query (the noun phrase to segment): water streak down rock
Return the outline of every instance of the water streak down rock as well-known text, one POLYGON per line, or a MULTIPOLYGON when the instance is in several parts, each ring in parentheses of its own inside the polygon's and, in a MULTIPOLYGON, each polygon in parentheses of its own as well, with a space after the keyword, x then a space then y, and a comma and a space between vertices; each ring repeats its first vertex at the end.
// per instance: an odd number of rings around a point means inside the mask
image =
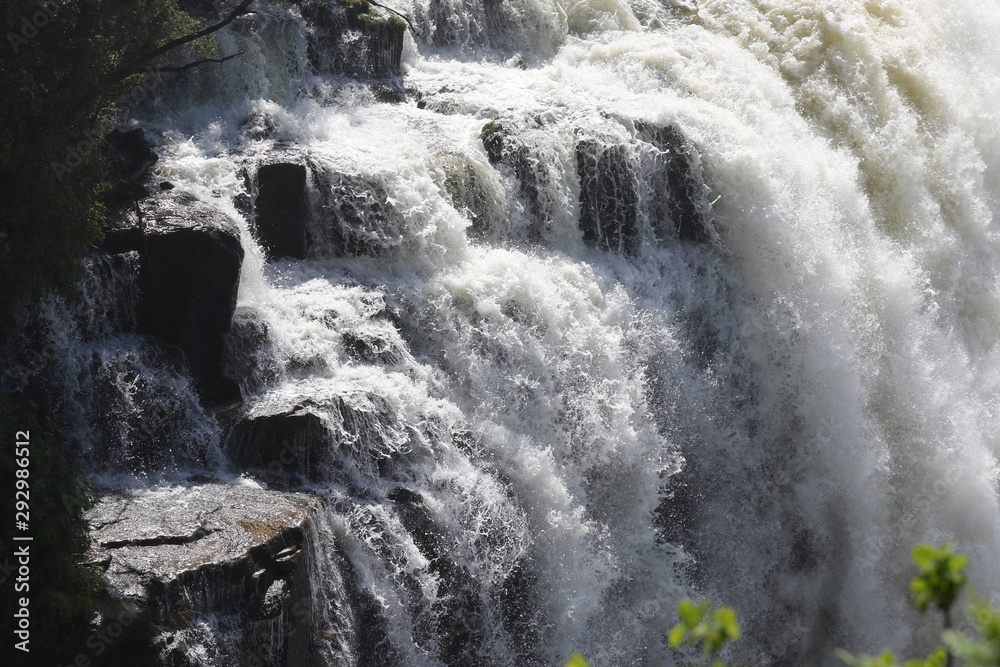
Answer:
POLYGON ((319 71, 358 77, 389 78, 399 76, 406 25, 401 18, 364 0, 342 0, 338 2, 325 2, 318 0, 304 0, 296 4, 311 27, 308 44, 309 54, 313 67, 319 71))

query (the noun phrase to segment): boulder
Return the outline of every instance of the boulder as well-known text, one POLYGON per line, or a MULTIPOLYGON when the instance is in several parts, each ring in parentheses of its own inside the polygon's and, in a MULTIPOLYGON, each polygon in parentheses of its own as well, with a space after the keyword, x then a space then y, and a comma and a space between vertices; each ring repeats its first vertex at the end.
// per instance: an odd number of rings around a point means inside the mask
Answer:
POLYGON ((632 257, 637 253, 639 244, 639 232, 637 223, 639 202, 639 186, 635 168, 626 145, 606 145, 594 139, 579 142, 576 149, 577 167, 580 180, 580 225, 585 241, 601 249, 632 257))
POLYGON ((517 123, 509 119, 496 119, 485 124, 481 130, 480 137, 490 163, 502 170, 507 168, 519 184, 520 195, 530 219, 527 231, 528 240, 535 241, 542 239, 545 216, 540 199, 540 194, 546 183, 545 171, 536 168, 538 161, 528 144, 519 136, 517 123))
POLYGON ((236 384, 245 398, 259 390, 264 385, 277 377, 278 367, 275 353, 270 338, 268 325, 260 316, 258 311, 247 308, 237 308, 234 314, 230 331, 223 335, 224 345, 222 375, 227 380, 236 384))
POLYGON ((133 202, 146 196, 148 191, 144 183, 151 166, 157 162, 158 157, 142 129, 137 128, 129 131, 115 130, 106 136, 105 140, 112 152, 111 165, 116 178, 110 196, 112 206, 133 202))
POLYGON ((658 148, 656 171, 662 176, 655 180, 658 186, 652 201, 652 218, 666 225, 657 227, 656 231, 661 240, 670 235, 671 230, 681 240, 699 243, 707 242, 709 238, 705 220, 701 211, 706 208, 705 195, 706 190, 702 176, 697 153, 679 130, 672 125, 660 126, 636 123, 639 136, 658 148))
POLYGON ((312 66, 320 72, 367 78, 391 78, 400 74, 402 52, 406 23, 400 16, 364 0, 300 0, 295 4, 310 27, 308 38, 308 50, 312 66))
POLYGON ((404 222, 389 200, 388 192, 382 185, 357 175, 315 168, 312 173, 320 199, 317 214, 310 221, 309 238, 310 242, 309 255, 319 257, 385 257, 399 248, 404 241, 404 222))
POLYGON ((394 365, 399 363, 403 360, 404 354, 397 341, 388 336, 371 331, 343 331, 342 336, 345 351, 354 360, 368 364, 394 365))
POLYGON ((370 480, 389 473, 410 446, 410 434, 400 422, 399 416, 386 399, 372 392, 349 391, 320 400, 308 398, 298 400, 265 395, 229 416, 230 424, 223 445, 224 451, 239 470, 258 476, 269 483, 288 486, 308 482, 330 482, 365 485, 370 480))
POLYGON ((93 528, 90 562, 106 569, 105 578, 113 603, 106 606, 95 623, 100 626, 119 625, 98 654, 95 641, 80 644, 95 649, 85 656, 95 665, 204 664, 279 665, 325 664, 339 649, 334 638, 353 635, 343 581, 338 570, 317 562, 314 554, 323 507, 316 498, 303 494, 274 492, 246 485, 207 484, 184 488, 164 488, 104 496, 86 515, 93 528), (316 615, 315 609, 330 610, 316 615))
POLYGON ((259 166, 254 175, 253 189, 256 193, 253 202, 253 217, 258 241, 269 257, 280 257, 302 259, 306 257, 307 243, 307 233, 306 222, 308 211, 306 195, 306 182, 307 174, 305 165, 288 162, 276 162, 259 166))
POLYGON ((151 335, 180 348, 185 354, 197 389, 206 403, 211 404, 240 398, 238 388, 222 376, 223 337, 229 330, 236 303, 243 253, 237 224, 223 212, 185 193, 173 190, 141 203, 141 224, 114 228, 107 233, 104 246, 109 252, 137 251, 140 256, 139 285, 141 294, 136 309, 137 333, 151 335))
POLYGON ((315 481, 321 477, 321 466, 332 442, 332 436, 315 406, 306 403, 288 407, 263 408, 251 411, 235 423, 228 433, 225 444, 225 450, 230 459, 238 469, 259 475, 271 482, 285 482, 303 478, 315 481))
POLYGON ((488 236, 495 228, 499 227, 503 217, 495 205, 496 195, 491 192, 478 172, 477 167, 469 158, 459 154, 443 154, 436 158, 437 165, 444 174, 444 188, 456 209, 462 211, 471 222, 471 232, 478 237, 488 236))

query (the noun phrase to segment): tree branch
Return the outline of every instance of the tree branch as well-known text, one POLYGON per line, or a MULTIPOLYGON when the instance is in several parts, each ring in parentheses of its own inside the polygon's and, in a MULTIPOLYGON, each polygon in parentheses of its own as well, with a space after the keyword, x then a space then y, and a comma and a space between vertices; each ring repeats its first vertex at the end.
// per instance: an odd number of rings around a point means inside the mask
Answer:
POLYGON ((244 54, 242 51, 219 58, 203 58, 183 65, 175 66, 154 67, 149 70, 142 70, 154 73, 175 72, 180 72, 207 63, 221 63, 244 54))
POLYGON ((414 34, 419 36, 419 33, 408 17, 404 14, 392 8, 382 4, 374 0, 367 0, 371 4, 380 7, 395 14, 404 20, 413 32, 414 34))
MULTIPOLYGON (((193 33, 171 40, 150 52, 141 56, 127 66, 110 77, 110 83, 117 83, 132 75, 142 73, 146 64, 176 48, 218 31, 246 12, 253 0, 243 0, 227 16, 218 22, 193 33)), ((198 63, 211 62, 211 59, 204 59, 198 63)), ((171 71, 170 69, 156 69, 160 71, 171 71)))

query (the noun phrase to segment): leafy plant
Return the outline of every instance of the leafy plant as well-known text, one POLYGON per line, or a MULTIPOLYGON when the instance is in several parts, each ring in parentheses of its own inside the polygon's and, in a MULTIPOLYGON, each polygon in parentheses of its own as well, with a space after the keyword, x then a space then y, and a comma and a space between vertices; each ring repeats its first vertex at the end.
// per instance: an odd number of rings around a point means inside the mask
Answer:
POLYGON ((946 627, 950 627, 950 610, 967 580, 962 573, 968 557, 963 554, 955 554, 950 543, 939 547, 926 543, 921 543, 912 548, 912 557, 920 572, 911 580, 910 587, 914 602, 922 613, 932 604, 940 609, 945 615, 946 627))
MULTIPOLYGON (((941 636, 944 646, 937 647, 927 658, 905 661, 903 667, 951 667, 956 657, 965 660, 966 667, 1000 667, 1000 612, 973 592, 973 600, 965 611, 978 630, 978 636, 972 636, 951 629, 951 609, 967 583, 963 570, 967 562, 967 555, 954 553, 951 543, 939 546, 921 542, 912 548, 911 556, 919 571, 910 583, 910 590, 914 604, 922 613, 932 606, 939 608, 944 617, 944 630, 941 636)), ((876 656, 856 656, 839 649, 836 656, 851 667, 897 667, 898 661, 894 654, 887 650, 876 656)))
MULTIPOLYGON (((667 637, 669 644, 676 647, 684 643, 700 647, 704 654, 711 657, 721 650, 728 641, 734 641, 740 638, 740 630, 735 610, 724 606, 716 608, 710 601, 703 599, 697 602, 683 598, 678 604, 677 610, 680 622, 673 627, 667 637)), ((712 667, 722 667, 725 663, 713 659, 712 667)))
POLYGON ((48 650, 56 646, 65 638, 68 628, 84 626, 92 610, 91 602, 98 589, 97 579, 92 571, 77 566, 78 556, 89 548, 89 530, 83 514, 91 504, 91 492, 77 461, 68 456, 62 445, 53 435, 55 423, 46 419, 32 402, 12 402, 7 395, 0 393, 0 432, 6 442, 29 442, 0 457, 0 475, 8 491, 0 518, 0 532, 5 544, 22 544, 12 541, 15 535, 32 537, 30 544, 30 578, 18 592, 13 578, 17 561, 9 550, 4 558, 0 558, 0 604, 7 619, 11 618, 17 598, 29 597, 33 614, 48 620, 44 623, 39 623, 32 632, 32 655, 44 661, 48 650), (21 532, 15 522, 15 498, 28 498, 30 532, 21 532), (23 489, 21 496, 14 496, 17 488, 23 489))
MULTIPOLYGON (((856 657, 845 651, 839 649, 836 654, 839 659, 852 667, 898 667, 898 661, 895 655, 889 650, 885 650, 876 656, 861 655, 856 657)), ((918 659, 908 660, 903 663, 903 667, 941 667, 947 663, 947 653, 943 647, 937 647, 926 659, 918 659)))
POLYGON ((973 592, 972 599, 966 609, 966 615, 972 621, 978 632, 978 637, 968 635, 962 632, 948 629, 942 633, 942 641, 953 655, 964 660, 966 667, 991 667, 1000 666, 1000 611, 973 592))

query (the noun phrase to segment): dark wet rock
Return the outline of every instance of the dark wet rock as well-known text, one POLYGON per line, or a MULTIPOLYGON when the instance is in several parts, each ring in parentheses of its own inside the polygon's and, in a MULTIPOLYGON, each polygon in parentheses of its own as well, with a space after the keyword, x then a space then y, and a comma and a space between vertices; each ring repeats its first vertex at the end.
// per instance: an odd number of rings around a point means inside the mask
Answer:
POLYGON ((278 369, 275 352, 270 339, 268 326, 257 310, 246 308, 237 308, 234 314, 230 331, 224 334, 223 377, 239 386, 241 394, 244 398, 254 393, 277 376, 278 369))
POLYGON ((437 162, 445 176, 444 183, 445 189, 456 209, 463 212, 471 222, 473 234, 481 237, 487 235, 495 225, 493 223, 498 216, 494 213, 494 202, 472 162, 464 156, 455 154, 447 154, 438 157, 437 162))
POLYGON ((639 245, 638 213, 639 201, 639 187, 635 166, 626 145, 606 145, 594 139, 579 142, 576 149, 577 167, 580 180, 580 225, 586 242, 598 248, 632 257, 637 253, 639 245))
POLYGON ((371 332, 347 331, 342 333, 342 338, 345 350, 355 360, 365 363, 391 365, 399 363, 403 358, 403 353, 398 344, 387 336, 380 336, 371 332))
POLYGON ((296 4, 310 27, 308 38, 308 49, 312 66, 320 72, 367 78, 387 78, 399 76, 404 36, 407 28, 405 21, 396 14, 363 0, 340 0, 333 2, 322 0, 300 0, 296 4))
POLYGON ((205 401, 210 404, 239 397, 238 388, 222 376, 223 335, 228 332, 235 307, 243 254, 236 223, 223 212, 185 193, 174 190, 142 203, 140 224, 115 227, 107 233, 104 246, 109 252, 137 251, 140 257, 139 285, 141 294, 137 307, 137 332, 154 336, 183 350, 189 364, 197 389, 205 401))
POLYGON ((306 481, 314 482, 335 480, 344 484, 360 483, 390 472, 394 465, 394 460, 407 446, 407 436, 398 420, 398 416, 386 400, 377 394, 365 392, 352 392, 321 400, 306 399, 294 404, 269 401, 266 397, 254 405, 246 406, 228 417, 230 424, 223 448, 235 466, 272 484, 293 485, 306 481))
POLYGON ((518 664, 544 664, 543 652, 545 647, 544 626, 538 594, 539 587, 537 577, 532 571, 527 557, 523 557, 494 594, 493 599, 500 609, 503 625, 508 634, 519 639, 519 643, 515 648, 520 659, 518 664))
POLYGON ((239 469, 258 474, 271 481, 283 481, 296 478, 316 480, 321 477, 322 464, 328 457, 328 450, 333 438, 319 411, 308 405, 297 405, 290 408, 260 409, 250 412, 235 423, 227 436, 225 450, 230 459, 239 469))
POLYGON ((403 244, 403 222, 390 202, 387 190, 380 184, 356 175, 316 169, 312 171, 319 200, 318 205, 310 221, 309 236, 311 244, 309 255, 315 257, 382 257, 390 255, 403 244))
POLYGON ((504 121, 498 119, 486 123, 481 130, 480 137, 487 155, 491 163, 495 165, 499 164, 503 159, 511 143, 511 134, 512 132, 504 121))
POLYGON ((148 194, 145 182, 150 167, 157 162, 158 156, 147 139, 143 130, 137 128, 129 131, 113 130, 105 139, 107 145, 111 148, 112 158, 111 163, 116 178, 110 196, 111 205, 119 205, 135 201, 144 197, 148 194))
POLYGON ((205 418, 204 411, 190 388, 187 365, 183 350, 140 338, 132 344, 93 352, 87 360, 79 378, 88 384, 77 397, 87 410, 79 417, 87 423, 86 442, 91 465, 100 470, 128 470, 139 473, 176 465, 207 465, 213 457, 212 443, 205 441, 187 443, 184 432, 192 420, 205 418))
POLYGON ((302 259, 306 257, 307 243, 307 218, 306 187, 307 171, 304 164, 289 162, 275 162, 258 166, 253 177, 254 182, 252 191, 256 192, 253 202, 253 216, 258 240, 269 257, 280 257, 302 259))
POLYGON ((273 138, 275 134, 277 126, 275 119, 271 114, 261 111, 254 111, 248 115, 245 121, 241 124, 241 129, 245 137, 252 140, 261 140, 273 138))
POLYGON ((502 170, 507 169, 518 181, 521 198, 531 219, 527 232, 528 240, 537 241, 542 237, 544 212, 540 197, 540 192, 546 181, 544 172, 537 168, 537 159, 533 156, 530 146, 520 137, 518 126, 514 121, 507 119, 496 119, 485 124, 480 133, 480 137, 490 163, 502 170))
POLYGON ((673 233, 681 240, 702 243, 709 240, 706 222, 701 211, 705 209, 705 186, 697 153, 679 130, 672 125, 660 126, 636 123, 640 137, 653 144, 660 151, 656 159, 656 170, 663 176, 655 180, 657 187, 652 199, 651 219, 664 223, 654 229, 662 240, 673 233))
POLYGON ((116 607, 127 615, 118 640, 93 664, 199 664, 193 658, 199 654, 215 664, 301 665, 318 663, 320 619, 314 617, 315 602, 322 591, 314 589, 313 580, 318 564, 311 562, 320 503, 308 495, 272 492, 249 486, 212 484, 197 487, 166 489, 106 496, 86 514, 92 528, 92 551, 87 560, 105 565, 109 591, 115 603, 102 613, 112 623, 116 607))
POLYGON ((84 272, 77 286, 78 300, 70 302, 77 327, 81 334, 88 339, 113 333, 130 333, 136 330, 136 309, 139 297, 138 278, 140 262, 137 252, 110 254, 95 249, 84 260, 84 272))
POLYGON ((450 556, 446 532, 437 526, 421 495, 404 487, 397 487, 387 495, 392 500, 398 516, 419 550, 429 562, 431 571, 438 577, 440 587, 439 600, 435 605, 435 627, 433 633, 438 645, 438 656, 445 665, 458 667, 475 663, 484 657, 476 655, 476 647, 485 645, 490 632, 483 601, 478 594, 479 586, 469 571, 450 556))

